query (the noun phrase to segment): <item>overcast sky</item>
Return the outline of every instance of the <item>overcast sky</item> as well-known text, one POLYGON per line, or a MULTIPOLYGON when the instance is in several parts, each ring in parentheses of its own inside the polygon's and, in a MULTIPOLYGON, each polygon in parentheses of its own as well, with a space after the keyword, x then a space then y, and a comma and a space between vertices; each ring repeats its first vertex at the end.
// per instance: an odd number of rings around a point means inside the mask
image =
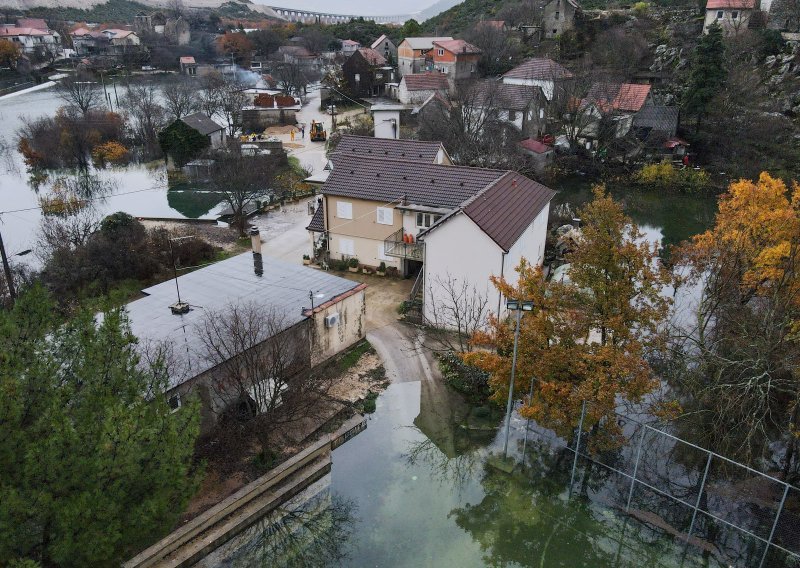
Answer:
POLYGON ((433 4, 437 0, 406 0, 390 2, 386 0, 252 0, 257 3, 282 7, 304 9, 324 13, 366 15, 398 15, 411 13, 419 11, 433 4))

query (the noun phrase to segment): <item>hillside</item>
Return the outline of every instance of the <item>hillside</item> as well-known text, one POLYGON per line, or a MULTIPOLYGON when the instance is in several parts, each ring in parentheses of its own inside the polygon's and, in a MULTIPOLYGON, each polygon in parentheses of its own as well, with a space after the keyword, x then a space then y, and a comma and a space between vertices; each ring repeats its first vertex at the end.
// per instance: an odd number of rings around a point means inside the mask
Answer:
POLYGON ((438 0, 437 2, 421 11, 418 13, 414 14, 414 18, 419 22, 425 21, 451 8, 460 2, 460 0, 438 0))
MULTIPOLYGON (((174 0, 0 0, 0 8, 7 11, 24 12, 30 16, 75 21, 130 21, 137 12, 157 8, 168 8, 175 3, 174 0)), ((244 17, 251 14, 269 18, 277 18, 275 12, 266 6, 251 3, 247 0, 183 0, 182 4, 185 9, 213 9, 222 16, 235 17, 244 17)))
POLYGON ((488 19, 495 19, 504 7, 518 4, 517 0, 464 0, 464 1, 437 15, 427 20, 422 23, 423 30, 427 33, 433 33, 451 35, 459 35, 472 26, 478 21, 488 19))

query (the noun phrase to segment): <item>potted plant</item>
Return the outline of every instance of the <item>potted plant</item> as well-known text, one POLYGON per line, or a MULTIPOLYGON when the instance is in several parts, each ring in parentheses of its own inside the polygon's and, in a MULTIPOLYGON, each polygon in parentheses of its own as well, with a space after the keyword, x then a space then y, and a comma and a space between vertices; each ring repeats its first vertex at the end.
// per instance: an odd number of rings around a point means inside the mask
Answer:
POLYGON ((304 254, 303 257, 303 264, 306 265, 310 265, 311 263, 311 259, 309 255, 308 254, 304 254))
POLYGON ((385 276, 386 272, 386 266, 385 262, 381 261, 377 270, 377 275, 380 276, 385 276))
POLYGON ((359 270, 359 262, 357 258, 350 258, 348 262, 348 269, 350 272, 357 273, 359 270))
POLYGON ((372 270, 368 267, 364 266, 362 269, 363 274, 370 275, 372 274, 372 270))
POLYGON ((398 271, 397 267, 388 267, 387 270, 387 274, 392 277, 394 277, 398 276, 398 271))

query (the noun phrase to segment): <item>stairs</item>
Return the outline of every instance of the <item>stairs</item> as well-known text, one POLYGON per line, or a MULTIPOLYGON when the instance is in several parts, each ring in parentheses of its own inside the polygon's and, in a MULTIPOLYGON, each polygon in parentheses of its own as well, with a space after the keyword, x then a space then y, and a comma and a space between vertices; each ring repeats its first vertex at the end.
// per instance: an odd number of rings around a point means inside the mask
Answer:
POLYGON ((408 307, 405 316, 405 320, 411 323, 419 325, 423 324, 423 304, 424 292, 423 288, 424 278, 424 266, 418 274, 415 281, 409 296, 408 303, 408 307))

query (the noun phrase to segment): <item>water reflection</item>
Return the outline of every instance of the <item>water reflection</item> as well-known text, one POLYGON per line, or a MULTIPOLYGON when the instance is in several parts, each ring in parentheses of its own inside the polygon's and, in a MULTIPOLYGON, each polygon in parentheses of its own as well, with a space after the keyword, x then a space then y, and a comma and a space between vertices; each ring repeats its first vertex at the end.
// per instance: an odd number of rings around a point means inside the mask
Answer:
POLYGON ((263 518, 242 534, 218 549, 201 561, 197 566, 206 567, 219 566, 230 567, 310 567, 339 566, 347 557, 350 539, 353 530, 356 508, 352 501, 331 494, 331 476, 329 472, 319 480, 263 518))

